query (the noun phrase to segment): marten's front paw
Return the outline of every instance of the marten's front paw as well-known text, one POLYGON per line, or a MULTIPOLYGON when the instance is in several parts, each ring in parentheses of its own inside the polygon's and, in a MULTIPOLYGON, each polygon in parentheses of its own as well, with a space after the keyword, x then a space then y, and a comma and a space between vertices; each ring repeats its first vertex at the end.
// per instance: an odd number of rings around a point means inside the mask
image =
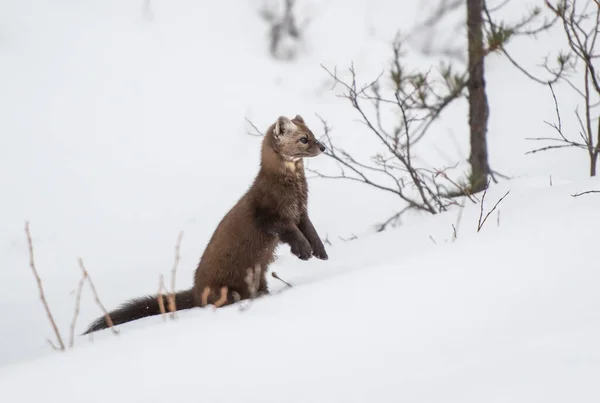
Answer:
POLYGON ((312 251, 310 244, 306 241, 302 242, 295 242, 291 247, 291 252, 299 258, 303 260, 307 260, 311 257, 312 251))
POLYGON ((324 260, 328 260, 328 256, 323 245, 317 245, 313 250, 313 256, 314 256, 319 259, 324 260))

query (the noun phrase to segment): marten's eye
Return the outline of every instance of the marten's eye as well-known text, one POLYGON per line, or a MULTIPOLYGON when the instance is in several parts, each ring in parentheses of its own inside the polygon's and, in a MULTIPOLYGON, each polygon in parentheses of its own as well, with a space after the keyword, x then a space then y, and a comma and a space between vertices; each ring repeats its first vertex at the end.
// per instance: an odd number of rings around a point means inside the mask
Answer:
POLYGON ((308 139, 305 137, 302 138, 301 137, 299 141, 303 143, 303 144, 307 144, 308 143, 308 139))

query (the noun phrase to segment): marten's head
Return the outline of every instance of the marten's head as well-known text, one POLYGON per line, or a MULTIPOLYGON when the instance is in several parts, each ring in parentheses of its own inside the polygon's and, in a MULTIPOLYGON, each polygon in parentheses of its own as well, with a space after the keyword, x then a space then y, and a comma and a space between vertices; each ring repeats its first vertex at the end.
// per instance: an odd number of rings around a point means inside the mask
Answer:
POLYGON ((271 127, 268 134, 272 136, 272 146, 274 151, 282 156, 285 160, 294 161, 308 157, 315 157, 325 150, 325 146, 317 140, 312 132, 306 125, 303 119, 300 115, 296 115, 293 119, 289 119, 281 115, 271 127))

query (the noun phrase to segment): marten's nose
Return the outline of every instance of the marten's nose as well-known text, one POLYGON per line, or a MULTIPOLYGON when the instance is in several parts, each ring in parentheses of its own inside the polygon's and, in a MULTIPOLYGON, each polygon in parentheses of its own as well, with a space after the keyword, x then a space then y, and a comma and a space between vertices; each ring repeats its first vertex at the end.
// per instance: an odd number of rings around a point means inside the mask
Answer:
POLYGON ((326 148, 322 143, 317 141, 318 146, 321 152, 323 152, 327 149, 326 148))

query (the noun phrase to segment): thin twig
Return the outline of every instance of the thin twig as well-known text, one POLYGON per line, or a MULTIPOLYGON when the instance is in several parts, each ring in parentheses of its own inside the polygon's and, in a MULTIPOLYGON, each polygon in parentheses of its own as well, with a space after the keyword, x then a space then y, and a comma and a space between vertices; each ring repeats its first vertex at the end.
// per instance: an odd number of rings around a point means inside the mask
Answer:
POLYGON ((409 205, 393 215, 384 222, 380 224, 378 224, 376 230, 377 232, 381 232, 385 230, 386 229, 388 225, 392 224, 392 226, 395 226, 397 221, 401 218, 404 213, 411 209, 411 206, 409 205))
POLYGON ((246 122, 251 125, 255 132, 256 133, 248 132, 246 133, 252 136, 259 137, 265 136, 264 135, 264 134, 250 119, 246 118, 245 117, 246 122))
POLYGON ((60 351, 63 350, 56 345, 55 345, 53 341, 49 339, 46 339, 46 341, 50 346, 53 350, 58 351, 60 351))
POLYGON ((118 334, 118 330, 114 326, 112 319, 110 315, 104 306, 101 302, 96 289, 90 276, 84 265, 82 258, 79 258, 78 261, 81 269, 83 273, 87 276, 90 287, 94 296, 95 301, 102 311, 104 315, 106 323, 114 334, 118 334))
POLYGON ((276 278, 277 279, 282 282, 290 288, 292 287, 292 285, 286 281, 279 277, 279 276, 276 272, 272 272, 272 277, 276 278))
POLYGON ((466 202, 463 202, 459 207, 459 211, 457 217, 456 223, 452 225, 453 231, 453 242, 456 241, 459 228, 460 225, 462 221, 462 218, 466 202))
POLYGON ((76 322, 80 311, 80 303, 82 291, 85 282, 87 278, 87 273, 84 272, 82 275, 77 288, 75 303, 75 309, 73 318, 71 324, 70 331, 70 335, 69 346, 71 349, 74 345, 74 339, 76 322))
POLYGON ((35 265, 33 245, 31 236, 29 228, 29 220, 25 224, 25 229, 29 250, 30 266, 36 280, 41 300, 46 312, 48 318, 50 322, 55 334, 58 341, 59 346, 57 347, 49 340, 50 344, 57 349, 63 351, 65 350, 65 346, 48 304, 45 296, 41 280, 38 273, 35 265))
POLYGON ((490 214, 494 212, 497 207, 502 201, 510 192, 510 190, 505 193, 496 203, 493 207, 485 216, 482 221, 483 207, 483 205, 485 197, 485 194, 487 190, 487 186, 485 191, 484 189, 484 194, 483 194, 481 203, 479 220, 478 225, 477 232, 480 232, 481 229, 485 223, 490 214))
POLYGON ((595 193, 600 193, 600 190, 589 190, 591 191, 586 191, 578 193, 577 193, 570 195, 573 197, 577 197, 588 194, 595 193))

